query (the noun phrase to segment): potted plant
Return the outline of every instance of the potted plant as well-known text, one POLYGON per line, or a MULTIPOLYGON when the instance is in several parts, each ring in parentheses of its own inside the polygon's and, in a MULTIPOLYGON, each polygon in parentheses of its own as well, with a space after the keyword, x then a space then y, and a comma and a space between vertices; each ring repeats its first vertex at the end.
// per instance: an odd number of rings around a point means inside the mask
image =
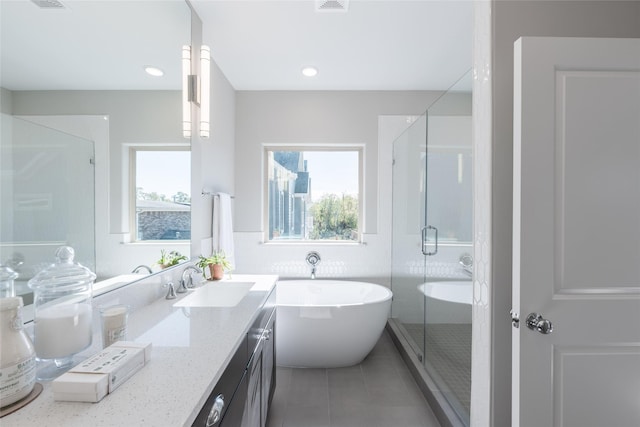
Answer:
POLYGON ((162 269, 172 266, 177 265, 180 261, 187 260, 187 257, 174 250, 167 253, 167 251, 163 249, 161 252, 161 256, 157 263, 162 269))
POLYGON ((203 275, 206 279, 206 271, 205 269, 208 265, 211 275, 211 280, 221 280, 224 276, 224 271, 231 271, 231 263, 227 260, 226 255, 223 251, 212 252, 211 256, 207 257, 200 255, 199 259, 196 265, 202 269, 203 275))

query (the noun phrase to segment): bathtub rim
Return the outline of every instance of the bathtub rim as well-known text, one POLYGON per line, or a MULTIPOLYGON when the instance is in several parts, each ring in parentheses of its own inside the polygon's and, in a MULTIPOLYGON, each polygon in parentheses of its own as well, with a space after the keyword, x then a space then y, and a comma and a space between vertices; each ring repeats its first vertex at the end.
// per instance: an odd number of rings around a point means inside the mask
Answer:
POLYGON ((311 308, 316 307, 321 308, 334 307, 332 308, 351 307, 383 303, 384 303, 393 299, 393 293, 391 289, 382 285, 370 282, 349 280, 327 279, 282 279, 277 281, 276 286, 276 307, 298 307, 311 308), (283 283, 292 284, 289 282, 304 282, 308 284, 325 282, 325 284, 331 283, 338 284, 355 284, 366 285, 379 288, 385 293, 383 297, 374 300, 363 302, 354 302, 339 304, 334 303, 320 304, 308 304, 294 303, 296 304, 287 303, 287 304, 278 302, 277 295, 279 283, 283 283))
POLYGON ((469 280, 441 280, 443 281, 425 282, 417 285, 417 290, 427 298, 436 301, 452 304, 458 304, 468 306, 473 306, 473 294, 469 300, 465 294, 465 300, 463 301, 459 298, 454 298, 448 299, 441 296, 435 296, 426 288, 445 286, 447 285, 452 286, 462 286, 462 285, 470 287, 473 293, 473 281, 469 280))

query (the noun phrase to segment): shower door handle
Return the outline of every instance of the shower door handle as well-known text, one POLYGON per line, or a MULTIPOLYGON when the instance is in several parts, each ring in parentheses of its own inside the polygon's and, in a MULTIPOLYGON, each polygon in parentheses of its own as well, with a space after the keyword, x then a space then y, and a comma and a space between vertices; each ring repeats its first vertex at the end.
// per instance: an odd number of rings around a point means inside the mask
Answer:
POLYGON ((423 255, 428 256, 432 256, 437 254, 438 250, 438 229, 433 226, 429 225, 422 228, 422 251, 423 255), (427 251, 427 235, 429 230, 434 230, 435 234, 435 246, 433 251, 427 251))

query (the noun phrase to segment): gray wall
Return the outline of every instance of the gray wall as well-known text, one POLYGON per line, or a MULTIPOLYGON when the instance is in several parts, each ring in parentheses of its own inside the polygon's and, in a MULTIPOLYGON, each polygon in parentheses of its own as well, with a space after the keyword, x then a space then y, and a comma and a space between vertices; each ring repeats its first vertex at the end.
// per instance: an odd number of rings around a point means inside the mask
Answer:
POLYGON ((437 97, 440 92, 308 91, 239 91, 236 100, 235 226, 236 264, 238 272, 279 274, 282 278, 309 277, 309 269, 304 260, 308 250, 318 250, 323 258, 317 272, 318 278, 331 278, 364 280, 389 286, 390 268, 391 229, 390 216, 391 142, 379 138, 384 131, 379 117, 420 115, 437 97), (364 244, 351 245, 308 243, 291 245, 275 243, 263 244, 263 147, 264 143, 277 144, 364 144, 364 244))
POLYGON ((201 191, 214 193, 223 192, 233 195, 235 191, 234 177, 235 159, 234 141, 235 137, 235 91, 217 65, 212 60, 211 75, 211 119, 210 123, 211 135, 209 139, 192 138, 192 190, 193 194, 192 203, 193 214, 192 219, 192 245, 191 254, 193 258, 199 254, 210 256, 212 249, 211 243, 212 227, 213 196, 200 196, 201 191))
POLYGON ((607 37, 640 37, 640 1, 498 1, 494 0, 492 4, 493 38, 493 109, 493 165, 492 200, 493 317, 492 375, 493 379, 492 402, 492 426, 507 426, 511 424, 511 326, 508 315, 511 305, 512 207, 513 71, 513 43, 522 36, 607 37))
POLYGON ((440 92, 401 92, 347 91, 331 92, 309 91, 271 91, 255 92, 241 91, 237 93, 236 128, 236 199, 235 230, 243 232, 263 231, 262 211, 259 205, 263 193, 262 180, 262 144, 364 144, 365 148, 365 233, 377 233, 377 215, 378 115, 421 115, 440 92))

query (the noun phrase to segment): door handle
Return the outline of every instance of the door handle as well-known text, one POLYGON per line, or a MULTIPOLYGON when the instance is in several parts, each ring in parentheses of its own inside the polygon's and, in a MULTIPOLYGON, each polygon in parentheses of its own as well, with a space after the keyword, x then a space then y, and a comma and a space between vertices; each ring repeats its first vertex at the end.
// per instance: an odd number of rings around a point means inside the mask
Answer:
POLYGON ((428 256, 432 256, 437 254, 438 250, 438 229, 433 226, 430 225, 422 227, 422 251, 423 255, 428 256), (435 245, 434 250, 430 252, 426 250, 427 242, 427 236, 428 230, 435 230, 435 245))
POLYGON ((532 330, 536 330, 543 334, 550 334, 553 330, 553 326, 552 322, 547 319, 543 318, 542 314, 536 313, 530 313, 526 320, 526 324, 528 328, 532 330))

